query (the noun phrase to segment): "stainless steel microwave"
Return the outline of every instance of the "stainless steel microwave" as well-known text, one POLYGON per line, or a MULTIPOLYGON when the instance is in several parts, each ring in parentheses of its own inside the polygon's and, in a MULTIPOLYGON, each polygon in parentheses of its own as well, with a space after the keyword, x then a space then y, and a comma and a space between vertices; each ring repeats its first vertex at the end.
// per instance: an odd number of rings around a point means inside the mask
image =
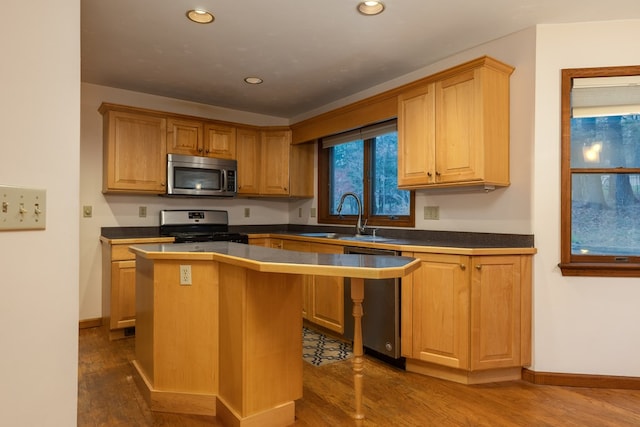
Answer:
POLYGON ((237 192, 237 164, 236 160, 172 154, 167 154, 167 196, 208 197, 234 197, 237 192))

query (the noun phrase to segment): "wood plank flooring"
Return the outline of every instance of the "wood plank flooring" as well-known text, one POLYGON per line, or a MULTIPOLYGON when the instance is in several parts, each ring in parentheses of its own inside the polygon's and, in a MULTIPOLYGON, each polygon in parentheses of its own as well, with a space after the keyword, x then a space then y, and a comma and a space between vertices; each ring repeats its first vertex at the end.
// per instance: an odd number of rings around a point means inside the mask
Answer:
MULTIPOLYGON (((296 426, 450 426, 596 426, 600 427, 640 426, 640 390, 597 389, 536 385, 523 381, 467 386, 404 372, 367 357, 365 365, 364 407, 367 419, 357 424, 351 417, 353 404, 351 360, 318 367, 304 363, 304 379, 303 398, 296 402, 296 426)), ((134 357, 134 338, 110 342, 104 327, 79 330, 79 373, 78 426, 128 426, 169 426, 173 427, 220 426, 215 418, 151 412, 134 382, 131 361, 134 357)))

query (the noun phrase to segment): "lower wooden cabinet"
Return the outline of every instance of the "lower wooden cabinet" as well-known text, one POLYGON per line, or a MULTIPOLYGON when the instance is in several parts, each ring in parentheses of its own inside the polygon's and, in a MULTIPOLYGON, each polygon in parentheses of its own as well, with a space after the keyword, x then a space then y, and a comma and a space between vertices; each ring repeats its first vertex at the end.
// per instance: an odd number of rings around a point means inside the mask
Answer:
POLYGON ((421 267, 402 281, 402 353, 407 359, 407 370, 465 383, 478 383, 521 378, 521 367, 530 365, 531 353, 531 255, 470 256, 415 253, 404 253, 422 261, 421 267))
MULTIPOLYGON (((340 277, 310 276, 305 276, 303 282, 303 318, 310 322, 341 334, 344 333, 344 279, 340 277)), ((303 252, 330 253, 343 254, 343 246, 306 242, 297 240, 277 239, 256 237, 249 240, 250 244, 281 249, 303 252)))
MULTIPOLYGON (((343 335, 344 331, 344 277, 314 276, 313 281, 310 287, 308 304, 310 308, 308 320, 313 323, 343 335)), ((339 254, 343 253, 343 246, 325 244, 311 243, 309 251, 319 253, 330 253, 339 254)))
POLYGON ((103 324, 108 326, 110 339, 123 338, 133 334, 136 316, 135 288, 136 268, 135 255, 129 251, 129 246, 136 244, 145 244, 171 241, 172 239, 165 238, 160 241, 156 239, 141 239, 137 241, 126 239, 121 243, 116 240, 102 239, 102 310, 103 324))

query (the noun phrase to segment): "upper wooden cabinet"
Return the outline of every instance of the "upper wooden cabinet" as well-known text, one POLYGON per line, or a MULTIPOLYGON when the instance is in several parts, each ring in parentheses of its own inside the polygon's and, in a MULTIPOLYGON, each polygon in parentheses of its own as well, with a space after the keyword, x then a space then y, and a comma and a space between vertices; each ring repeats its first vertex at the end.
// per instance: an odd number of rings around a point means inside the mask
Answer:
POLYGON ((476 383, 520 378, 521 368, 531 363, 531 255, 469 256, 438 254, 406 253, 422 261, 421 267, 402 281, 402 353, 407 359, 407 370, 418 372, 466 383, 476 383))
POLYGON ((103 119, 103 193, 119 192, 161 194, 165 192, 166 176, 166 118, 160 115, 134 111, 123 108, 117 109, 104 103, 100 109, 103 119))
POLYGON ((236 127, 229 125, 199 120, 192 120, 175 117, 169 117, 167 123, 167 153, 201 156, 232 159, 236 159, 236 127))
POLYGON ((313 197, 313 163, 314 155, 313 144, 291 145, 291 130, 259 130, 239 128, 237 134, 238 186, 238 194, 245 195, 304 197, 313 197))
POLYGON ((202 121, 184 119, 169 117, 167 121, 167 153, 190 155, 203 155, 203 131, 204 127, 202 121))
POLYGON ((514 68, 488 57, 483 57, 435 75, 419 85, 413 85, 398 95, 398 186, 405 189, 439 187, 486 185, 491 186, 509 186, 509 78, 514 68))
POLYGON ((113 104, 103 103, 98 111, 103 114, 104 154, 104 192, 164 194, 166 190, 166 153, 233 159, 238 161, 238 195, 276 197, 314 197, 314 144, 291 145, 291 130, 284 127, 257 127, 238 125, 193 117, 113 104))
POLYGON ((202 155, 213 157, 229 159, 236 159, 236 127, 228 125, 213 123, 206 123, 204 127, 204 140, 203 145, 204 151, 202 155))
POLYGON ((238 194, 245 195, 258 195, 260 192, 260 183, 261 167, 260 163, 261 149, 260 133, 258 130, 245 128, 237 128, 237 160, 238 164, 237 179, 237 184, 238 194))

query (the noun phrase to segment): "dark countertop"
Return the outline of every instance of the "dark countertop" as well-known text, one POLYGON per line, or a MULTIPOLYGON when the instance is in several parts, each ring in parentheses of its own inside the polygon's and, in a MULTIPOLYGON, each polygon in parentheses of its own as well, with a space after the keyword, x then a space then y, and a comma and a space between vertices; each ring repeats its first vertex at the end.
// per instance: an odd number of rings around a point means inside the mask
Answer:
POLYGON ((384 256, 345 254, 332 254, 292 251, 228 242, 207 242, 203 243, 178 243, 133 245, 129 249, 139 257, 153 260, 216 261, 264 272, 299 274, 308 274, 343 277, 378 278, 402 277, 419 267, 419 261, 413 258, 400 256, 384 256))
MULTIPOLYGON (((534 248, 534 235, 490 233, 455 232, 447 231, 437 231, 410 229, 388 229, 378 228, 375 236, 383 237, 384 241, 370 241, 365 243, 384 243, 390 245, 429 247, 460 248, 534 248)), ((250 234, 275 234, 284 236, 296 236, 300 237, 302 233, 337 233, 343 236, 352 235, 354 227, 314 226, 290 224, 270 225, 229 226, 229 231, 250 234)), ((159 227, 102 227, 100 236, 110 239, 150 238, 159 237, 159 227)), ((344 240, 338 240, 342 243, 354 244, 359 242, 344 240)), ((334 239, 322 239, 329 242, 334 239)))

